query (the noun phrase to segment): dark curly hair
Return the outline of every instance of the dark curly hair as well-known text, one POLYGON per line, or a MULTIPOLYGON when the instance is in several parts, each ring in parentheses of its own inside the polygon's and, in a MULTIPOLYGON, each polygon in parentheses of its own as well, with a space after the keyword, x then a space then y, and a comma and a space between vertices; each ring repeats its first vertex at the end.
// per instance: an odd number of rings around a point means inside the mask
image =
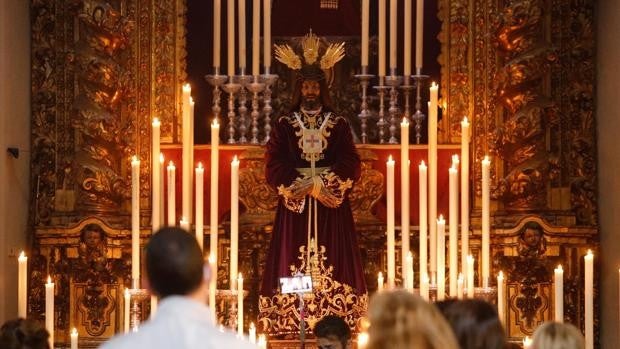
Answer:
POLYGON ((30 319, 19 318, 5 322, 0 329, 0 348, 7 349, 49 349, 49 345, 48 341, 49 335, 48 331, 38 322, 30 319))

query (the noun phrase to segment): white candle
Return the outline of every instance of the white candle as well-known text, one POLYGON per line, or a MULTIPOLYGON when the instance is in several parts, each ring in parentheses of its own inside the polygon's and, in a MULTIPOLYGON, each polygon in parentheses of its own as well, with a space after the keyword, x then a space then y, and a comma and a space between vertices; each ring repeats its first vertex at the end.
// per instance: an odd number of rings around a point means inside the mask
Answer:
POLYGON ((151 221, 152 219, 152 233, 156 232, 161 226, 161 218, 160 203, 162 199, 160 195, 161 194, 159 189, 161 172, 159 157, 160 157, 160 122, 158 118, 153 118, 152 125, 151 169, 151 182, 152 200, 151 204, 152 214, 151 221))
POLYGON ((469 251, 469 241, 468 237, 469 231, 469 123, 466 116, 461 123, 461 173, 461 194, 460 198, 461 222, 461 272, 466 276, 466 262, 469 251))
POLYGON ((228 62, 227 70, 229 77, 229 81, 232 82, 232 78, 235 74, 235 0, 228 0, 227 3, 227 64, 228 62))
POLYGON ((55 288, 54 284, 51 280, 51 276, 48 276, 47 281, 45 285, 45 327, 50 335, 49 340, 50 348, 54 348, 54 300, 55 288))
POLYGON ((125 288, 124 293, 124 321, 123 326, 124 324, 124 333, 128 333, 129 332, 130 322, 130 294, 129 289, 125 288))
POLYGON ((563 270, 562 265, 558 265, 558 267, 554 269, 554 291, 555 289, 554 298, 554 310, 555 316, 554 321, 562 323, 564 319, 563 302, 563 270))
POLYGON ((158 204, 159 204, 160 216, 160 227, 166 226, 166 222, 165 199, 165 191, 164 184, 166 180, 166 174, 167 169, 165 165, 164 156, 160 151, 159 158, 159 162, 160 176, 158 186, 160 200, 158 204))
MULTIPOLYGON (((239 206, 238 202, 239 200, 238 196, 239 180, 239 161, 235 155, 231 163, 231 198, 230 236, 231 240, 230 245, 230 275, 237 275, 238 271, 238 242, 239 206)), ((231 278, 230 282, 231 290, 234 290, 234 280, 231 278)))
POLYGON ((181 194, 182 198, 182 211, 181 215, 191 222, 191 211, 192 189, 191 173, 193 169, 191 158, 192 158, 191 153, 193 149, 191 130, 191 117, 190 108, 191 88, 189 84, 183 85, 182 104, 182 166, 181 170, 182 178, 182 190, 181 194))
POLYGON ((402 274, 406 275, 406 281, 405 286, 408 291, 413 292, 414 290, 414 280, 413 263, 413 259, 412 252, 408 251, 406 259, 406 268, 404 273, 402 274))
POLYGON ((132 235, 131 233, 132 241, 132 283, 134 287, 138 287, 140 279, 140 200, 140 173, 139 175, 140 167, 140 162, 136 156, 133 156, 131 164, 132 170, 132 235))
POLYGON ((394 161, 390 155, 387 162, 387 189, 386 193, 387 199, 387 272, 388 288, 393 289, 395 284, 395 213, 394 174, 394 161))
POLYGON ((370 0, 362 0, 362 16, 361 39, 361 67, 368 67, 369 45, 369 20, 370 4, 370 0))
POLYGON ((429 285, 430 281, 429 276, 425 274, 420 276, 420 295, 424 300, 429 301, 430 297, 429 296, 429 285))
POLYGON ((176 190, 175 186, 176 168, 171 160, 167 168, 167 174, 168 196, 168 226, 176 226, 176 190))
POLYGON ((218 259, 217 253, 218 241, 218 206, 219 158, 219 124, 216 118, 214 119, 211 125, 211 167, 210 190, 210 252, 213 257, 214 263, 214 270, 218 269, 216 264, 218 259))
POLYGON ((252 43, 252 76, 259 76, 260 50, 260 0, 253 0, 253 12, 252 43))
POLYGON ((249 326, 249 342, 255 344, 256 342, 256 328, 253 322, 251 322, 249 326))
POLYGON ((457 299, 462 300, 464 297, 464 281, 463 274, 461 273, 459 273, 457 283, 457 299))
POLYGON ((455 164, 452 165, 454 166, 449 169, 449 293, 450 297, 456 297, 457 293, 458 261, 458 171, 455 164))
POLYGON ((404 117, 401 123, 401 194, 401 267, 403 271, 406 267, 406 257, 410 250, 410 199, 409 195, 410 191, 410 180, 409 141, 409 121, 404 117))
POLYGON ((78 333, 76 328, 74 327, 71 332, 70 335, 71 349, 78 349, 78 333))
POLYGON ((412 23, 411 19, 412 13, 412 0, 404 0, 404 54, 403 75, 408 78, 411 74, 411 29, 412 23))
POLYGON ((421 71, 423 59, 423 29, 424 7, 424 0, 417 0, 416 9, 416 68, 418 75, 421 71))
POLYGON ((386 52, 386 0, 378 0, 379 9, 378 10, 379 14, 378 15, 379 29, 378 27, 379 37, 379 44, 378 53, 379 57, 378 68, 378 74, 380 78, 385 77, 386 73, 386 56, 385 58, 386 52))
POLYGON ((210 270, 211 276, 210 274, 209 287, 209 307, 211 312, 212 320, 217 324, 217 317, 216 310, 217 306, 216 302, 217 284, 217 262, 214 253, 216 251, 212 251, 209 255, 208 259, 210 270))
POLYGON ((532 341, 529 336, 526 336, 523 340, 523 349, 531 349, 532 341))
POLYGON ((214 0, 213 4, 214 8, 213 27, 213 65, 216 71, 220 67, 221 33, 221 0, 214 0))
POLYGON ((584 280, 585 286, 585 305, 584 307, 585 311, 584 317, 585 327, 585 349, 593 349, 594 345, 593 324, 593 309, 593 255, 591 250, 588 251, 585 257, 584 255, 585 272, 585 276, 584 280))
POLYGON ((381 292, 384 288, 384 277, 382 272, 380 272, 378 273, 377 282, 377 291, 381 292))
POLYGON ((155 314, 156 314, 158 306, 158 299, 156 295, 151 294, 150 297, 150 306, 151 304, 150 313, 150 319, 153 319, 155 314))
POLYGON ((237 283, 238 286, 237 291, 237 310, 238 308, 237 317, 238 315, 237 322, 237 328, 238 336, 243 336, 243 325, 244 321, 243 316, 244 312, 243 299, 244 288, 243 287, 243 278, 241 273, 238 274, 237 283))
POLYGON ((265 73, 268 73, 271 63, 271 0, 263 0, 263 13, 264 17, 263 22, 263 33, 264 53, 263 60, 265 69, 265 73))
POLYGON ((22 250, 18 258, 18 318, 27 318, 27 258, 25 254, 22 250))
POLYGON ((441 214, 437 220, 437 300, 443 300, 445 297, 445 220, 441 214))
POLYGON ((266 338, 264 334, 260 334, 258 337, 258 341, 257 345, 259 349, 266 349, 267 347, 267 345, 266 338))
POLYGON ((486 288, 488 285, 490 270, 490 253, 489 249, 490 243, 490 161, 486 155, 482 162, 482 243, 482 287, 486 288))
POLYGON ((498 316, 502 324, 506 323, 505 322, 505 291, 504 276, 502 271, 500 271, 497 277, 497 304, 498 316))
POLYGON ((195 232, 196 238, 201 249, 203 251, 204 243, 204 168, 202 164, 203 163, 199 163, 195 170, 195 191, 196 209, 195 232))
MULTIPOLYGON (((438 85, 433 82, 430 88, 430 100, 428 130, 428 159, 429 163, 428 167, 429 189, 429 199, 428 216, 434 220, 437 216, 437 130, 437 111, 438 89, 438 85)), ((431 281, 434 282, 434 277, 437 270, 436 250, 437 232, 437 228, 433 221, 429 228, 430 234, 430 267, 431 281)))
POLYGON ((185 217, 182 217, 179 223, 180 228, 186 230, 184 231, 190 232, 190 225, 188 221, 185 217))
POLYGON ((424 275, 428 275, 427 261, 428 263, 427 252, 428 248, 427 245, 428 241, 427 232, 427 219, 428 215, 427 210, 427 167, 423 160, 419 166, 419 243, 419 267, 420 269, 419 274, 421 278, 424 275))
POLYGON ((368 333, 364 332, 360 332, 358 335, 357 342, 357 348, 359 349, 363 349, 367 348, 367 346, 369 338, 368 333))
POLYGON ((239 51, 238 56, 239 54, 239 67, 241 71, 245 70, 246 66, 246 13, 245 4, 246 0, 238 0, 238 17, 239 25, 238 23, 239 28, 238 39, 239 51))
POLYGON ((470 299, 474 298, 475 293, 474 276, 474 259, 472 255, 468 255, 467 258, 467 283, 466 287, 467 291, 467 298, 471 298, 470 299))
POLYGON ((390 61, 390 69, 392 72, 396 70, 397 66, 397 8, 398 0, 390 0, 390 61))

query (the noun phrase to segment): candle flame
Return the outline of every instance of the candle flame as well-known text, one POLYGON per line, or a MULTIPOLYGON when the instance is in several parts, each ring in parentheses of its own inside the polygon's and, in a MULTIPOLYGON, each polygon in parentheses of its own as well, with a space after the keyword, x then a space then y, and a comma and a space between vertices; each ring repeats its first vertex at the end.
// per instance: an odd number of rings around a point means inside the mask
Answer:
POLYGON ((588 256, 592 256, 593 254, 591 250, 592 249, 588 249, 587 254, 588 256))
POLYGON ((452 157, 452 165, 455 166, 459 164, 460 162, 459 155, 455 154, 453 154, 452 157))
POLYGON ((394 162, 392 155, 389 155, 388 160, 388 162, 394 162))
POLYGON ((72 336, 77 336, 78 334, 78 332, 76 328, 74 327, 73 326, 71 333, 72 336))
POLYGON ((527 336, 523 339, 523 343, 524 349, 529 349, 532 343, 532 341, 529 336, 527 336))
POLYGON ((438 89, 438 85, 437 83, 433 81, 431 85, 431 89, 438 89))
POLYGON ((467 261, 472 263, 473 265, 474 260, 473 256, 471 254, 467 256, 467 261))
POLYGON ((183 86, 183 92, 191 92, 191 87, 189 83, 185 83, 183 86))
POLYGON ((381 272, 378 273, 378 278, 383 279, 383 273, 381 272))
POLYGON ((254 323, 252 321, 249 326, 250 329, 254 329, 255 327, 254 323))
POLYGON ((239 161, 237 155, 234 155, 233 157, 232 164, 238 165, 239 161))
POLYGON ((211 127, 214 128, 219 128, 219 123, 217 119, 218 118, 214 118, 212 122, 212 123, 211 127))
POLYGON ((190 96, 189 103, 190 101, 190 106, 193 106, 195 103, 192 96, 190 96))
POLYGON ((154 117, 152 121, 152 126, 155 127, 159 127, 161 123, 160 122, 159 118, 155 117, 154 117))
POLYGON ((502 280, 503 282, 504 276, 503 271, 499 271, 498 278, 498 280, 502 280))
POLYGON ((201 162, 199 162, 197 166, 197 168, 202 170, 203 168, 203 166, 201 162))
POLYGON ((132 162, 133 164, 138 163, 139 163, 138 157, 137 155, 133 155, 132 158, 132 162))
POLYGON ((405 258, 409 259, 413 259, 413 256, 411 251, 408 251, 407 257, 405 258))
POLYGON ((357 343, 359 348, 363 348, 367 345, 368 341, 368 333, 364 332, 362 332, 358 334, 357 343))
POLYGON ((52 284, 51 280, 51 276, 49 275, 48 274, 47 283, 48 284, 52 284))
POLYGON ((405 117, 403 117, 401 124, 401 126, 407 126, 408 128, 409 123, 408 119, 405 117))
POLYGON ((563 271, 562 265, 560 264, 559 264, 556 269, 558 271, 563 271))
POLYGON ((170 160, 169 163, 168 168, 170 169, 174 169, 175 167, 175 166, 172 160, 170 160))
POLYGON ((420 164, 420 167, 426 168, 427 167, 424 160, 422 160, 420 164))
POLYGON ((22 259, 26 258, 25 253, 24 251, 21 251, 18 258, 21 260, 24 260, 22 259))
POLYGON ((463 120, 462 121, 462 125, 467 126, 469 125, 469 122, 467 116, 464 116, 463 120))
POLYGON ((242 273, 238 273, 238 280, 243 280, 243 278, 242 273))
POLYGON ((213 254, 211 253, 210 253, 208 258, 208 262, 211 264, 214 264, 215 262, 215 258, 213 254))
POLYGON ((163 164, 164 162, 164 154, 162 153, 160 153, 159 156, 160 163, 163 164))
POLYGON ((486 164, 490 163, 490 159, 489 159, 488 155, 485 155, 482 161, 485 163, 488 163, 486 164))
POLYGON ((442 214, 440 214, 439 218, 437 220, 438 223, 445 223, 445 222, 444 218, 442 214))
POLYGON ((125 297, 128 298, 129 298, 130 294, 129 289, 127 288, 125 288, 124 293, 125 297))

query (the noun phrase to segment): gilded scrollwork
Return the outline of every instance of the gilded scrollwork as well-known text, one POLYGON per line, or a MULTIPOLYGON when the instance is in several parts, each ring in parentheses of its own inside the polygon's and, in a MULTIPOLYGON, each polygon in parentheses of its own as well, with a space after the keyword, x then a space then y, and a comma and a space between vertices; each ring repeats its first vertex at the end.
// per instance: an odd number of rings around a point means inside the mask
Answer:
POLYGON ((373 163, 378 159, 377 155, 370 150, 361 148, 358 151, 360 155, 361 163, 361 174, 358 181, 354 183, 353 187, 349 193, 349 199, 355 222, 360 224, 379 221, 372 209, 380 199, 384 191, 384 178, 381 172, 372 168, 373 163))

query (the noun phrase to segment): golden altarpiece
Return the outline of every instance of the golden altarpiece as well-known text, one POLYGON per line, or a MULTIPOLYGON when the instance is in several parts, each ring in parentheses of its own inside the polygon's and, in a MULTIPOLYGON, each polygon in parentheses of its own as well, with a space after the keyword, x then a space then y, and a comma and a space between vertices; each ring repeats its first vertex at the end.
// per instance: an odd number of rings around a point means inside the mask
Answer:
MULTIPOLYGON (((81 345, 94 346, 122 329, 123 288, 130 285, 130 156, 137 153, 141 159, 141 236, 143 245, 150 235, 150 121, 153 114, 161 117, 164 148, 174 149, 180 141, 180 91, 185 78, 185 2, 181 0, 150 1, 146 0, 32 0, 32 189, 30 213, 29 317, 44 317, 44 279, 49 273, 57 284, 55 326, 57 343, 68 343, 70 327, 78 327, 81 345), (101 227, 97 232, 83 229, 88 223, 101 227)), ((496 158, 492 171, 492 225, 491 236, 492 276, 502 269, 507 276, 506 325, 508 336, 515 340, 531 333, 538 324, 553 317, 552 269, 560 262, 565 266, 565 319, 576 324, 583 324, 583 256, 588 248, 597 251, 598 237, 594 103, 594 1, 536 0, 438 0, 440 31, 441 98, 445 107, 439 127, 439 143, 459 144, 461 118, 467 114, 473 122, 470 198, 472 204, 471 247, 474 254, 480 253, 480 159, 487 153, 496 158), (525 235, 524 226, 533 221, 539 229, 525 235)), ((276 196, 264 183, 261 146, 231 146, 243 150, 240 195, 244 211, 240 218, 240 268, 249 284, 245 323, 257 313, 257 291, 269 238, 276 196)), ((363 160, 363 176, 352 196, 369 291, 376 289, 376 272, 385 269, 385 223, 377 217, 375 207, 384 197, 383 174, 376 170, 381 145, 359 145, 363 160)), ((220 225, 220 256, 226 256, 228 227, 225 217, 220 225)), ((221 267, 218 277, 221 284, 228 283, 227 268, 221 267)), ((417 246, 415 229, 412 233, 412 246, 417 246)), ((598 315, 594 331, 598 334, 598 315)))

